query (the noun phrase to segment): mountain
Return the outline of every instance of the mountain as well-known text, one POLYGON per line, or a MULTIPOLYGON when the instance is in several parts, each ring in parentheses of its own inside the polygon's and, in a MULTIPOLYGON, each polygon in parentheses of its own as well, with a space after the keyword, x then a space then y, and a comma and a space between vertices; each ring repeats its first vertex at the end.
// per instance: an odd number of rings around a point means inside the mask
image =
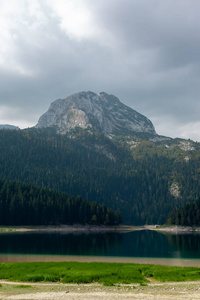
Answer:
POLYGON ((41 187, 45 187, 58 192, 65 192, 75 197, 80 196, 89 201, 104 204, 114 210, 120 208, 124 223, 137 225, 146 224, 164 224, 170 211, 177 209, 200 198, 200 144, 189 140, 168 138, 157 135, 151 122, 145 117, 124 105, 115 97, 103 93, 99 95, 89 92, 83 92, 71 96, 63 100, 57 100, 51 104, 50 109, 40 119, 35 127, 22 130, 0 130, 0 180, 10 180, 19 181, 41 187))
POLYGON ((55 127, 57 132, 64 133, 68 132, 72 129, 79 127, 84 129, 89 128, 97 132, 99 132, 109 136, 132 135, 136 133, 146 133, 149 137, 154 138, 158 136, 152 123, 149 119, 127 106, 120 102, 118 98, 112 95, 109 95, 104 92, 98 94, 98 95, 92 92, 81 92, 72 95, 64 99, 59 99, 53 102, 47 112, 41 116, 36 126, 34 127, 38 128, 55 127))
POLYGON ((19 130, 20 128, 17 126, 5 124, 0 124, 0 130, 3 129, 15 130, 19 130))

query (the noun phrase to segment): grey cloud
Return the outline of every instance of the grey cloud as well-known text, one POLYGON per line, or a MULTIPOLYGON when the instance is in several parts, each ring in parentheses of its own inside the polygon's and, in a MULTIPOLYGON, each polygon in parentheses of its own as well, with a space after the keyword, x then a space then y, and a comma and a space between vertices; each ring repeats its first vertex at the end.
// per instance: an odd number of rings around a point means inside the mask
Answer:
POLYGON ((131 92, 134 97, 136 102, 140 101, 146 103, 146 112, 154 110, 164 114, 174 114, 174 118, 182 120, 183 122, 192 116, 197 120, 198 116, 191 104, 197 107, 197 98, 200 91, 198 86, 193 82, 196 82, 196 70, 200 60, 200 39, 198 33, 198 29, 200 24, 199 17, 200 4, 196 1, 126 1, 126 5, 123 6, 121 1, 110 1, 108 6, 103 6, 100 15, 102 23, 108 27, 118 39, 118 44, 121 49, 121 56, 129 56, 131 52, 141 51, 141 57, 147 55, 150 51, 154 51, 152 64, 146 63, 145 58, 136 69, 126 67, 131 78, 131 71, 133 75, 133 86, 137 86, 135 90, 130 90, 127 103, 131 104, 131 92), (142 72, 140 73, 140 68, 144 68, 145 77, 142 72), (150 79, 155 76, 155 81, 150 79), (138 77, 134 76, 137 71, 138 77), (146 53, 142 52, 145 48, 146 53))
MULTIPOLYGON (((193 0, 189 1, 183 0, 170 1, 162 0, 102 0, 97 2, 86 0, 85 2, 92 13, 97 26, 101 32, 94 37, 77 40, 67 35, 65 31, 60 28, 60 21, 58 16, 53 15, 47 1, 43 3, 42 9, 46 18, 44 23, 35 31, 31 31, 29 36, 29 28, 19 28, 13 29, 13 33, 16 37, 15 44, 14 61, 24 70, 24 74, 18 70, 0 68, 0 105, 5 105, 22 108, 18 113, 19 117, 29 119, 34 125, 39 117, 49 106, 52 101, 58 98, 63 98, 73 93, 83 90, 91 90, 97 93, 103 91, 114 94, 119 97, 121 101, 142 113, 157 123, 163 121, 169 124, 169 136, 171 131, 171 124, 180 125, 198 121, 200 108, 199 102, 200 86, 199 88, 200 40, 198 32, 200 25, 199 15, 200 9, 200 1, 193 0)), ((160 128, 165 127, 161 123, 160 128)), ((32 19, 30 23, 36 21, 32 19)))
POLYGON ((99 15, 99 21, 104 27, 109 29, 118 41, 117 45, 121 48, 122 54, 130 55, 131 52, 146 50, 152 50, 156 51, 157 58, 153 67, 156 70, 180 67, 184 65, 199 62, 200 54, 200 39, 198 34, 198 30, 200 23, 199 19, 200 5, 198 1, 191 1, 181 0, 173 1, 151 0, 125 1, 123 5, 121 0, 111 1, 106 5, 102 6, 99 15))

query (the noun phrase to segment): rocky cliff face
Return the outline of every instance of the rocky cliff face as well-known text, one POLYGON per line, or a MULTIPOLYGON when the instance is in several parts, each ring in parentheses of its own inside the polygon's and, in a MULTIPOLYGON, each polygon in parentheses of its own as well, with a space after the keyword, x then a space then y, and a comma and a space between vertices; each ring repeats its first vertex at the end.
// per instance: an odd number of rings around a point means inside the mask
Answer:
POLYGON ((109 95, 103 92, 98 95, 92 92, 82 92, 71 95, 65 99, 59 99, 53 102, 47 112, 41 116, 35 128, 56 127, 59 132, 65 133, 76 127, 87 128, 91 128, 96 131, 103 133, 106 135, 126 135, 136 133, 148 133, 157 136, 153 125, 149 119, 132 109, 120 102, 118 98, 112 95, 109 95))

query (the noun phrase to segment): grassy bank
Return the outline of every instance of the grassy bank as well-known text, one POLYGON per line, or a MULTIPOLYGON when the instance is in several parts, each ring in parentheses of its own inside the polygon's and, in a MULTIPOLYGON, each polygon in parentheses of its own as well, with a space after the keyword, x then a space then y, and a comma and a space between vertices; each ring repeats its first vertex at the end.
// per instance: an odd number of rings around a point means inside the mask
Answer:
POLYGON ((110 285, 118 283, 147 283, 150 279, 162 282, 173 281, 189 281, 200 280, 200 268, 190 267, 174 267, 150 265, 114 263, 89 263, 67 262, 42 262, 38 263, 0 263, 0 279, 4 279, 12 281, 33 282, 51 282, 74 283, 91 283, 95 282, 102 283, 105 285, 110 285))

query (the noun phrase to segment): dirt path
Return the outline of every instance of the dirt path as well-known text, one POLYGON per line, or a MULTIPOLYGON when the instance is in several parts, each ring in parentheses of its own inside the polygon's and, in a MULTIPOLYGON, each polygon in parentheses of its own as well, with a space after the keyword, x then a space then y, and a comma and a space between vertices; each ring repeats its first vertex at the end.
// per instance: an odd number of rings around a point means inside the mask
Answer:
POLYGON ((0 299, 9 300, 26 300, 30 299, 31 300, 46 300, 50 299, 55 300, 103 300, 124 300, 128 299, 139 300, 143 299, 158 300, 158 299, 167 300, 171 299, 178 300, 186 299, 191 300, 200 299, 200 282, 165 283, 151 283, 146 286, 136 285, 121 285, 111 287, 107 287, 97 284, 82 285, 52 284, 33 284, 9 282, 2 281, 0 291, 0 299))
POLYGON ((187 299, 189 300, 200 299, 200 294, 198 293, 186 294, 188 295, 180 294, 171 294, 171 293, 167 295, 162 293, 157 292, 153 294, 149 293, 115 293, 107 293, 103 292, 99 293, 90 293, 82 294, 74 293, 66 295, 63 295, 63 293, 55 293, 50 293, 30 294, 18 296, 12 296, 5 298, 1 298, 4 299, 8 299, 12 300, 16 299, 20 300, 24 299, 28 300, 28 299, 32 300, 32 299, 36 300, 37 299, 45 300, 49 299, 54 300, 88 300, 119 300, 132 299, 139 300, 143 299, 156 300, 160 299, 165 300, 169 300, 173 298, 177 300, 187 299))

